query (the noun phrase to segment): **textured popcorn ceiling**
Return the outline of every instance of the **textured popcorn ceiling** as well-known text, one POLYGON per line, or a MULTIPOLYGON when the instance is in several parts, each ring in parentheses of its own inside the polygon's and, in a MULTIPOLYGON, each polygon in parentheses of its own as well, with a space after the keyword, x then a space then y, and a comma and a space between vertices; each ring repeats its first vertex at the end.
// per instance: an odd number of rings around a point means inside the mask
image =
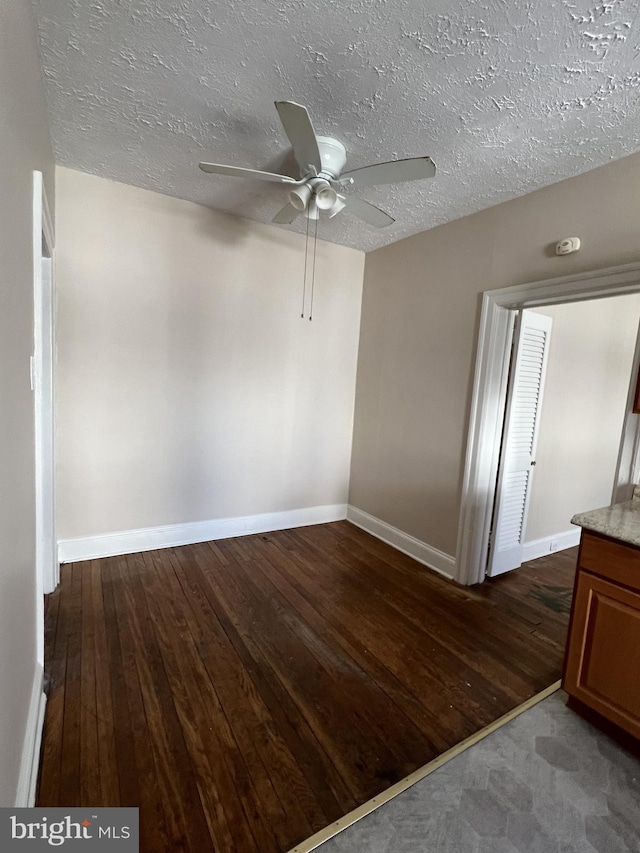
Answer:
MULTIPOLYGON (((639 0, 582 1, 554 0, 350 0, 218 0, 35 0, 56 156, 60 164, 267 222, 287 200, 284 187, 202 174, 196 164, 203 159, 276 171, 293 165, 272 101, 287 98, 308 105, 318 134, 337 136, 348 148, 347 169, 389 159, 429 154, 437 164, 438 174, 430 181, 361 190, 358 194, 388 211, 398 222, 378 231, 345 214, 320 223, 319 236, 366 251, 579 173, 637 150, 640 121, 639 0)), ((291 230, 304 230, 306 220, 297 220, 291 230)))

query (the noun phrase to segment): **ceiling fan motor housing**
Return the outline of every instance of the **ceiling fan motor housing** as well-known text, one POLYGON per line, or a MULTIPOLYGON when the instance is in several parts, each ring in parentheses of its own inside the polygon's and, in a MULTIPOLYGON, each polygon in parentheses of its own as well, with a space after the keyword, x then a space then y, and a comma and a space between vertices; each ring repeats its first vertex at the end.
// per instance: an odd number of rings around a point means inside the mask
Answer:
POLYGON ((332 180, 336 180, 340 175, 346 163, 346 150, 344 146, 340 141, 330 137, 318 136, 317 139, 318 148, 320 153, 322 168, 319 176, 325 176, 332 180))

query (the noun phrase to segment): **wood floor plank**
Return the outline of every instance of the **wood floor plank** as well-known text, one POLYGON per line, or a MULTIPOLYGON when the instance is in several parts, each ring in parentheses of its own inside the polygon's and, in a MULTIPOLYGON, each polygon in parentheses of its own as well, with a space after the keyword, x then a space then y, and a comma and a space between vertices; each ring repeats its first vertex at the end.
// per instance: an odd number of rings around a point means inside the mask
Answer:
MULTIPOLYGON (((247 585, 256 585, 257 597, 270 603, 268 618, 286 626, 293 636, 304 635, 306 646, 315 660, 316 674, 323 682, 317 686, 327 704, 339 709, 344 720, 353 722, 360 736, 372 745, 373 755, 350 759, 342 746, 338 746, 338 753, 334 762, 341 768, 343 753, 346 761, 371 761, 372 777, 367 786, 366 799, 374 795, 407 774, 424 742, 420 731, 413 723, 390 699, 386 693, 351 656, 345 655, 342 649, 334 650, 333 644, 299 617, 268 579, 262 578, 256 566, 252 566, 252 571, 243 578, 247 585)), ((328 738, 323 741, 326 752, 335 749, 336 736, 332 723, 327 722, 328 738)), ((353 737, 348 725, 343 724, 346 739, 353 737)), ((313 724, 318 730, 321 722, 314 717, 313 724)), ((366 796, 361 788, 359 798, 366 796)))
MULTIPOLYGON (((238 612, 235 602, 227 600, 226 592, 228 584, 221 585, 219 579, 222 563, 209 572, 207 551, 201 551, 202 546, 193 546, 199 568, 202 572, 206 587, 213 593, 209 598, 234 645, 238 653, 242 655, 248 670, 259 687, 262 696, 268 700, 271 712, 277 714, 279 723, 287 733, 301 757, 301 764, 313 775, 320 764, 323 771, 314 780, 314 788, 325 804, 325 811, 332 813, 334 801, 338 808, 340 803, 347 802, 357 803, 357 798, 337 770, 331 759, 326 753, 317 735, 284 684, 279 679, 264 651, 261 634, 246 627, 238 612)), ((227 563, 222 567, 226 568, 231 564, 227 563)))
POLYGON ((307 559, 291 552, 287 555, 280 552, 276 559, 276 564, 283 576, 305 596, 326 624, 332 625, 339 634, 348 640, 352 648, 358 648, 370 667, 376 662, 382 662, 386 671, 384 675, 379 673, 380 683, 386 684, 388 677, 395 677, 399 683, 410 685, 413 683, 418 692, 431 691, 432 699, 427 712, 423 701, 421 718, 429 717, 427 727, 441 749, 449 742, 449 735, 466 725, 457 711, 452 711, 442 694, 442 684, 439 679, 433 680, 427 672, 422 672, 422 661, 418 673, 410 673, 405 680, 398 676, 398 670, 402 670, 400 677, 405 671, 404 655, 411 655, 410 644, 398 643, 397 638, 389 632, 382 631, 376 614, 368 614, 365 607, 360 606, 356 609, 350 604, 356 599, 349 593, 346 604, 336 598, 332 591, 336 583, 336 577, 315 578, 308 573, 309 563, 307 559), (414 676, 421 681, 414 681, 414 676))
POLYGON ((219 840, 218 845, 224 849, 239 851, 256 844, 266 850, 273 849, 273 836, 267 819, 270 801, 264 802, 265 816, 260 814, 253 779, 248 772, 231 728, 196 648, 191 629, 193 614, 188 602, 179 592, 179 584, 173 570, 173 559, 169 558, 171 570, 167 571, 164 563, 158 572, 154 553, 148 557, 156 569, 149 590, 149 608, 160 632, 159 637, 178 713, 181 720, 187 746, 196 775, 200 796, 210 827, 219 827, 223 821, 226 825, 224 844, 219 840))
POLYGON ((110 559, 108 578, 112 587, 114 603, 116 608, 127 702, 129 713, 128 719, 132 738, 137 787, 136 802, 146 818, 140 826, 140 849, 154 849, 169 848, 165 820, 152 743, 148 736, 149 727, 148 710, 144 703, 143 691, 139 674, 140 662, 143 658, 143 647, 136 618, 136 612, 131 600, 128 563, 126 557, 118 557, 110 559))
POLYGON ((311 596, 303 585, 299 584, 295 576, 295 563, 293 575, 287 572, 287 564, 292 565, 282 551, 274 547, 273 551, 260 561, 259 568, 280 591, 283 596, 306 620, 316 631, 329 637, 334 644, 360 665, 365 672, 384 689, 387 694, 403 713, 422 733, 422 746, 427 746, 434 756, 446 748, 446 739, 439 742, 432 729, 438 722, 434 715, 426 712, 425 707, 387 667, 346 627, 344 621, 331 612, 320 607, 317 597, 311 596))
POLYGON ((429 696, 428 706, 439 721, 438 726, 447 743, 462 730, 470 734, 478 728, 468 717, 470 708, 461 688, 459 675, 449 670, 438 670, 429 661, 432 646, 428 644, 429 638, 422 629, 412 634, 406 630, 399 619, 393 619, 393 631, 380 631, 381 611, 374 600, 375 594, 368 583, 364 587, 349 573, 333 561, 325 561, 318 566, 315 558, 293 549, 290 553, 295 563, 299 576, 325 606, 335 612, 366 645, 371 653, 384 660, 398 678, 410 685, 415 694, 422 697, 429 696), (340 588, 343 594, 337 598, 333 592, 334 587, 340 588))
POLYGON ((54 807, 59 804, 60 782, 62 763, 62 745, 67 654, 67 603, 70 597, 67 593, 67 576, 71 571, 71 566, 63 566, 61 572, 61 586, 47 598, 56 601, 47 610, 48 623, 45 632, 45 657, 46 671, 49 681, 49 689, 43 733, 42 755, 39 776, 37 797, 40 804, 54 807))
POLYGON ((69 590, 67 620, 67 637, 65 679, 65 696, 62 735, 62 753, 64 757, 61 766, 59 797, 60 804, 71 806, 80 806, 82 781, 81 767, 82 747, 81 731, 82 645, 81 599, 82 593, 82 578, 85 567, 81 562, 71 566, 69 590))
POLYGON ((82 571, 81 609, 79 614, 82 639, 80 682, 81 707, 80 712, 80 802, 98 805, 101 798, 100 765, 96 758, 99 754, 98 724, 97 720, 98 714, 96 690, 97 686, 96 672, 98 659, 96 653, 96 623, 93 602, 92 574, 91 567, 87 566, 82 571))
POLYGON ((185 850, 198 849, 197 844, 202 843, 204 851, 209 849, 209 841, 205 836, 206 821, 200 801, 198 788, 186 745, 184 734, 176 708, 155 625, 149 609, 146 588, 142 578, 150 571, 147 554, 127 556, 129 597, 128 602, 132 620, 138 643, 137 665, 148 728, 147 735, 152 745, 166 829, 170 844, 168 849, 185 850))
MULTIPOLYGON (((382 687, 352 655, 346 654, 343 646, 335 644, 334 638, 308 620, 292 607, 288 598, 281 593, 279 586, 261 571, 270 561, 266 553, 259 560, 247 565, 244 572, 244 583, 252 586, 257 597, 269 602, 275 619, 287 625, 295 636, 304 636, 308 647, 318 663, 325 667, 338 686, 340 693, 340 705, 347 714, 360 717, 378 737, 384 746, 393 740, 393 777, 404 760, 407 767, 413 765, 417 749, 424 744, 423 735, 408 716, 392 702, 382 687), (346 680, 358 683, 358 691, 345 690, 346 680)), ((337 701, 337 697, 326 696, 329 701, 337 701)), ((378 757, 382 759, 382 752, 378 750, 378 757)))
POLYGON ((239 618, 245 635, 258 631, 262 639, 262 650, 270 666, 296 703, 301 713, 315 732, 324 749, 357 799, 367 799, 369 791, 377 789, 380 779, 387 779, 394 757, 385 739, 367 717, 366 704, 376 699, 366 684, 358 683, 363 709, 359 714, 353 713, 350 700, 349 685, 358 680, 345 663, 342 668, 343 684, 339 684, 331 651, 328 647, 318 650, 316 637, 307 630, 304 643, 300 643, 294 632, 267 598, 256 594, 247 578, 241 576, 239 563, 235 572, 228 571, 224 576, 224 588, 218 587, 218 595, 223 596, 239 618))
MULTIPOLYGON (((503 652, 511 648, 508 639, 513 637, 515 631, 521 632, 523 628, 520 618, 516 620, 515 626, 508 621, 519 601, 512 602, 512 607, 509 614, 502 614, 498 624, 494 628, 491 638, 495 641, 489 654, 482 644, 475 644, 473 640, 491 615, 478 593, 473 591, 468 593, 463 607, 452 607, 450 602, 443 596, 428 596, 429 589, 414 583, 409 586, 397 583, 395 576, 390 582, 388 564, 370 556, 366 560, 361 551, 349 560, 349 572, 361 578, 364 583, 370 583, 375 578, 377 587, 386 581, 384 592, 385 600, 401 614, 427 629, 433 625, 436 636, 440 633, 447 647, 453 650, 464 659, 464 663, 482 672, 491 667, 493 683, 499 686, 504 678, 520 695, 523 680, 519 673, 519 667, 533 660, 533 668, 537 670, 539 656, 528 641, 524 650, 519 648, 514 669, 514 661, 509 659, 502 664, 499 657, 501 638, 505 637, 503 652), (424 619, 425 607, 430 617, 428 621, 424 619)), ((446 593, 458 595, 458 590, 449 583, 446 593)), ((419 581, 427 583, 432 579, 425 574, 419 581)), ((545 624, 550 618, 545 615, 545 624)), ((527 627, 526 634, 532 629, 527 627)))
MULTIPOLYGON (((383 544, 376 540, 368 544, 366 560, 358 553, 356 561, 349 560, 349 574, 355 579, 359 574, 365 584, 371 584, 372 574, 376 579, 376 588, 381 584, 399 587, 404 595, 407 587, 398 585, 399 577, 410 577, 409 595, 415 598, 424 622, 425 609, 432 619, 438 619, 448 644, 464 636, 467 649, 472 649, 475 657, 482 654, 485 643, 476 644, 473 638, 480 634, 486 637, 486 643, 491 645, 489 661, 494 679, 497 664, 503 656, 506 671, 519 673, 523 669, 527 680, 539 669, 542 645, 537 646, 530 636, 534 626, 526 624, 516 614, 521 602, 518 597, 509 598, 507 607, 501 607, 498 617, 494 619, 493 608, 488 608, 484 593, 494 582, 460 592, 461 588, 451 582, 441 581, 432 573, 424 573, 418 578, 411 576, 413 568, 409 557, 399 562, 398 572, 389 577, 389 553, 376 547, 383 544), (441 583, 440 594, 433 596, 435 580, 441 583), (491 630, 486 630, 487 623, 492 621, 491 630), (378 559, 378 552, 388 559, 378 559)), ((545 624, 554 620, 555 614, 548 613, 545 617, 545 624)), ((300 531, 298 535, 304 537, 306 531, 300 531)), ((404 603, 399 609, 404 612, 404 603)))
POLYGON ((102 562, 93 559, 90 563, 88 575, 83 582, 91 587, 91 605, 93 616, 93 651, 95 658, 95 695, 98 743, 97 753, 92 756, 98 768, 100 787, 100 801, 94 804, 109 807, 120 805, 120 785, 117 769, 115 726, 112 698, 108 643, 102 585, 102 562))
POLYGON ((278 729, 276 723, 225 632, 200 585, 194 575, 185 549, 176 549, 174 566, 178 579, 194 613, 191 629, 200 656, 219 697, 227 718, 232 720, 236 739, 260 791, 265 791, 270 785, 282 806, 280 815, 271 814, 276 835, 282 835, 284 824, 287 833, 293 833, 302 840, 327 824, 330 820, 317 806, 315 796, 278 729))
POLYGON ((50 681, 38 799, 38 805, 138 805, 145 852, 283 853, 556 680, 562 667, 576 551, 550 555, 477 587, 463 588, 441 577, 347 522, 343 522, 63 566, 60 587, 46 602, 45 665, 50 681))
POLYGON ((136 805, 140 802, 139 780, 135 758, 135 742, 127 691, 127 678, 118 618, 115 587, 118 581, 113 575, 112 567, 116 558, 108 558, 102 562, 103 581, 102 585, 110 678, 111 696, 115 726, 114 730, 117 774, 119 783, 121 805, 129 804, 136 805))

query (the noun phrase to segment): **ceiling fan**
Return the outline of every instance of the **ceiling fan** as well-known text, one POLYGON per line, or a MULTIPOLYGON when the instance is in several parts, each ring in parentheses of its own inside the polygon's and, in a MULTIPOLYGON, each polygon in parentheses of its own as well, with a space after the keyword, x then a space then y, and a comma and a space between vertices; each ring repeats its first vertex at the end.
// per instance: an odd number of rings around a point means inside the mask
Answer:
POLYGON ((300 172, 299 181, 286 175, 221 164, 201 162, 198 167, 205 172, 291 185, 287 203, 271 220, 279 224, 289 224, 301 214, 316 222, 323 211, 330 219, 343 209, 375 227, 385 227, 395 221, 391 216, 370 203, 354 196, 341 194, 340 190, 347 186, 362 187, 425 179, 435 175, 435 165, 429 156, 380 163, 345 172, 346 149, 340 141, 331 137, 317 136, 305 106, 289 101, 276 101, 275 105, 286 134, 291 144, 300 172))

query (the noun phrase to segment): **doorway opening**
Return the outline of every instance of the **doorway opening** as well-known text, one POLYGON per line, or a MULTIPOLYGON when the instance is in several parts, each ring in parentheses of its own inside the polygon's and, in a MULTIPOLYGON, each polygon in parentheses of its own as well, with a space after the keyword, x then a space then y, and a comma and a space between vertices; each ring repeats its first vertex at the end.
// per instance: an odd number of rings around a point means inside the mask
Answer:
MULTIPOLYGON (((462 494, 457 553, 457 580, 465 585, 484 581, 489 549, 489 536, 496 492, 496 485, 509 374, 511 350, 517 312, 521 310, 629 294, 640 293, 640 262, 485 292, 483 296, 462 494)), ((632 406, 628 403, 623 426, 623 433, 613 490, 613 501, 629 499, 640 468, 640 416, 632 413, 632 406)), ((636 348, 633 370, 635 376, 640 362, 640 354, 636 348)))
POLYGON ((635 383, 632 368, 638 337, 640 294, 635 294, 517 311, 495 499, 490 535, 487 574, 492 577, 519 567, 522 563, 579 545, 580 530, 569 522, 574 514, 611 503, 630 385, 635 383))

